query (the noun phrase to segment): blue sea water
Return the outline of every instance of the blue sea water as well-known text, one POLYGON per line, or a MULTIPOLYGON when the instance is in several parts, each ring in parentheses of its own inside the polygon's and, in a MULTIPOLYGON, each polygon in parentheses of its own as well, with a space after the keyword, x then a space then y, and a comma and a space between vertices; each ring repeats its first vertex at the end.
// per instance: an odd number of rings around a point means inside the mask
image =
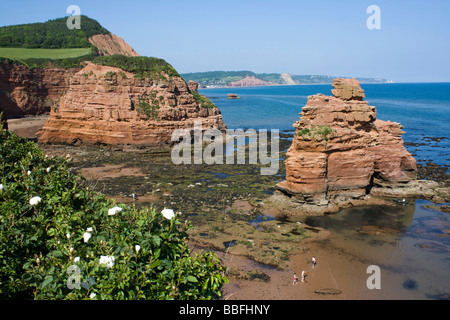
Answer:
MULTIPOLYGON (((342 210, 334 215, 309 219, 308 224, 314 226, 322 226, 334 233, 332 245, 342 252, 380 266, 382 271, 382 290, 381 295, 383 299, 448 299, 450 295, 450 280, 448 271, 450 267, 450 214, 426 208, 431 202, 424 200, 417 200, 395 209, 362 207, 342 210), (366 225, 399 229, 400 233, 383 237, 362 235, 356 231, 366 225)), ((419 163, 432 162, 448 168, 450 157, 450 83, 401 83, 397 84, 361 84, 366 96, 365 100, 377 108, 377 119, 398 122, 403 125, 405 146, 414 156, 419 163)), ((299 86, 286 86, 202 89, 200 93, 206 95, 220 108, 225 122, 230 129, 277 129, 293 132, 292 124, 298 120, 302 106, 306 105, 308 96, 319 93, 331 95, 332 85, 303 85, 299 86), (241 99, 227 99, 227 93, 237 93, 241 99)), ((360 289, 370 299, 365 283, 360 283, 360 289)))
MULTIPOLYGON (((419 146, 406 144, 407 149, 414 154, 418 161, 431 161, 440 165, 448 165, 450 158, 450 83, 394 83, 390 84, 361 84, 366 96, 365 100, 377 108, 377 119, 399 122, 404 128, 405 133, 403 137, 405 142, 419 144, 419 146), (439 138, 445 138, 438 141, 431 141, 426 137, 439 138)), ((320 93, 331 96, 332 85, 297 85, 295 86, 275 86, 232 88, 221 88, 201 89, 200 93, 206 95, 220 108, 225 122, 229 128, 234 129, 240 128, 245 129, 275 129, 293 131, 293 122, 298 121, 302 106, 306 105, 308 96, 320 93), (241 99, 227 99, 227 93, 234 93, 239 95, 241 99)))

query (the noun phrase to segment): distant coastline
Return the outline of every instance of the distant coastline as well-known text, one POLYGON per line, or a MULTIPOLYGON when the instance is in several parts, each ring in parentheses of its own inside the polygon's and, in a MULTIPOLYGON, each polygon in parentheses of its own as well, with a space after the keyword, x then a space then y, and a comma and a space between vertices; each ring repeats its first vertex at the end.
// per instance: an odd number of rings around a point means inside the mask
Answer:
MULTIPOLYGON (((323 75, 294 75, 286 73, 264 73, 258 74, 251 71, 211 71, 207 72, 183 73, 181 75, 186 82, 193 81, 197 82, 200 88, 232 88, 245 87, 268 86, 293 85, 298 85, 331 84, 335 76, 323 75)), ((393 80, 380 78, 360 78, 355 78, 363 84, 372 83, 395 83, 393 80)))

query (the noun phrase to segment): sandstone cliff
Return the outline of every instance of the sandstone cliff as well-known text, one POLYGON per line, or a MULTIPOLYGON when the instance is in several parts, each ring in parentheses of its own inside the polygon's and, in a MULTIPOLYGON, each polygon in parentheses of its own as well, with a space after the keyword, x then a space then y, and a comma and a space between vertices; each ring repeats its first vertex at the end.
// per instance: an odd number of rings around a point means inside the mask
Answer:
MULTIPOLYGON (((58 103, 59 96, 68 90, 70 77, 81 69, 75 68, 68 69, 49 66, 31 69, 24 64, 11 61, 12 60, 0 58, 0 113, 2 110, 9 119, 22 117, 28 115, 35 115, 49 113, 51 106, 58 103)), ((127 43, 121 38, 111 33, 105 34, 97 34, 92 36, 88 39, 90 43, 97 47, 100 56, 110 56, 116 54, 128 56, 139 56, 139 54, 127 43)))
POLYGON ((364 93, 356 79, 334 79, 333 84, 332 97, 320 94, 308 97, 307 105, 302 108, 301 119, 294 124, 295 132, 293 142, 287 153, 286 166, 286 180, 277 185, 278 189, 294 197, 296 202, 327 206, 342 201, 357 199, 362 199, 371 192, 372 188, 379 186, 393 188, 403 187, 416 179, 416 161, 405 148, 401 137, 403 133, 401 124, 376 120, 376 108, 363 101, 364 93))
POLYGON ((100 34, 94 35, 89 38, 89 42, 94 45, 98 50, 99 55, 110 55, 119 54, 129 56, 139 56, 139 54, 127 43, 120 37, 111 33, 109 34, 100 34))
POLYGON ((284 85, 298 85, 298 83, 294 81, 291 75, 286 73, 284 73, 280 75, 281 84, 284 85))
POLYGON ((259 79, 253 76, 248 76, 238 81, 232 82, 229 83, 228 86, 233 87, 241 87, 256 86, 260 86, 273 85, 273 83, 259 79))
POLYGON ((5 59, 0 62, 0 112, 3 111, 9 119, 38 114, 48 113, 52 105, 58 101, 60 95, 68 89, 69 79, 78 69, 47 68, 37 69, 30 69, 25 64, 15 63, 9 60, 5 59))
POLYGON ((102 66, 87 62, 86 66, 71 77, 68 90, 60 99, 58 107, 52 108, 50 116, 43 128, 38 134, 38 141, 45 143, 71 143, 157 145, 170 143, 172 130, 184 128, 194 128, 194 120, 202 120, 204 128, 226 129, 219 108, 208 108, 201 106, 181 77, 164 75, 155 80, 137 77, 133 74, 114 67, 102 66))

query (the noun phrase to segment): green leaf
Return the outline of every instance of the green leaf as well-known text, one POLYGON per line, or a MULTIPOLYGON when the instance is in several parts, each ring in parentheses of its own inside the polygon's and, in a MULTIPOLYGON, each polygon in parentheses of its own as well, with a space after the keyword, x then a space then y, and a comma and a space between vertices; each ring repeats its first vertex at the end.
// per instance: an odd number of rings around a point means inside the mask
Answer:
POLYGON ((160 246, 161 240, 161 238, 159 236, 155 235, 152 236, 153 241, 156 246, 160 246))
POLYGON ((161 253, 161 249, 159 248, 157 248, 154 253, 155 260, 156 259, 158 259, 161 253))
POLYGON ((187 279, 187 281, 192 282, 198 282, 197 278, 194 276, 188 276, 187 279))
POLYGON ((161 261, 159 260, 157 260, 155 261, 150 264, 150 268, 155 268, 160 265, 161 261))
POLYGON ((58 250, 54 250, 53 252, 52 250, 52 255, 57 258, 59 258, 63 256, 63 253, 62 252, 58 250))
POLYGON ((42 283, 40 287, 43 288, 44 288, 50 284, 53 280, 53 276, 47 276, 42 283))

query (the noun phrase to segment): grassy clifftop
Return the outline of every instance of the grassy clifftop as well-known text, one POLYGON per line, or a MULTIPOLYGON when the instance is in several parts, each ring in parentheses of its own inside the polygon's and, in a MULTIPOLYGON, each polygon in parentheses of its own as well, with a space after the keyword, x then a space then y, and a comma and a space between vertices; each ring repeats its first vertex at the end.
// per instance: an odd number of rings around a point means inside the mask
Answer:
POLYGON ((116 55, 108 56, 100 56, 96 47, 89 41, 90 37, 101 34, 110 35, 109 31, 101 26, 99 22, 86 16, 81 15, 81 29, 68 29, 67 24, 67 17, 60 18, 41 23, 35 23, 0 27, 0 60, 8 59, 10 62, 23 64, 31 68, 57 67, 64 68, 82 67, 82 61, 91 61, 97 64, 118 67, 133 73, 138 77, 152 77, 163 72, 171 76, 179 76, 178 72, 169 64, 162 59, 148 57, 116 55))

